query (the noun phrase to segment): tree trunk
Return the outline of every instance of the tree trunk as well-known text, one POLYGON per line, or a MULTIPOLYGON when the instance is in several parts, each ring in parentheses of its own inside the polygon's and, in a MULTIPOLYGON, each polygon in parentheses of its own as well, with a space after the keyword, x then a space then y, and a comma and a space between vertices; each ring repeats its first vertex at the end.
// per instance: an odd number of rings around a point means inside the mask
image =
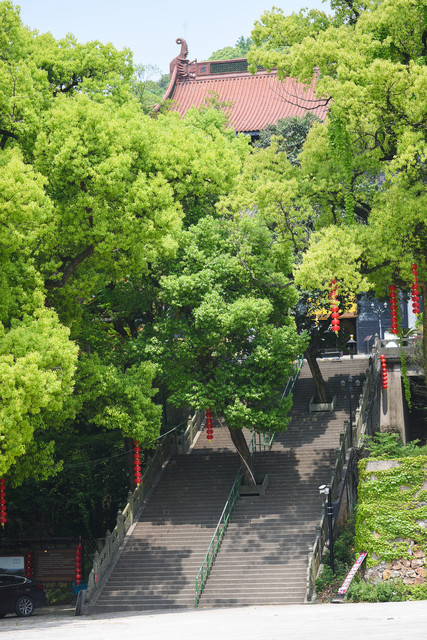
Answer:
POLYGON ((233 442, 240 457, 243 474, 243 483, 246 485, 255 485, 256 483, 253 471, 253 465, 248 446, 242 430, 240 429, 234 429, 228 426, 229 431, 233 442))
POLYGON ((313 379, 315 386, 316 392, 315 403, 327 403, 326 390, 326 386, 318 363, 315 354, 309 347, 304 353, 304 355, 307 360, 313 379))

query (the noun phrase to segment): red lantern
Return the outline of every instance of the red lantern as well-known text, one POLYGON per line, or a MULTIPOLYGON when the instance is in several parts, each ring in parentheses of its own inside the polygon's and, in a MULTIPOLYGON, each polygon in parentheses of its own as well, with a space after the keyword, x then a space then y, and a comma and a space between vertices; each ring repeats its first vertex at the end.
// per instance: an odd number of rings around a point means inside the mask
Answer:
POLYGON ((80 542, 76 545, 75 552, 75 579, 76 585, 79 585, 82 577, 81 566, 82 568, 82 546, 80 542))
POLYGON ((384 390, 387 389, 388 384, 387 375, 387 367, 385 355, 381 354, 380 357, 382 373, 382 387, 384 390))
POLYGON ((334 279, 330 281, 330 289, 329 293, 331 309, 331 314, 332 319, 331 321, 332 329, 336 334, 340 331, 339 314, 339 310, 337 296, 337 287, 336 285, 337 281, 335 277, 334 279))
POLYGON ((391 324, 391 333, 397 336, 398 332, 398 312, 397 293, 397 289, 396 285, 390 285, 389 288, 390 302, 391 324))
POLYGON ((6 497, 6 481, 4 476, 0 480, 0 523, 3 528, 7 521, 6 497))
POLYGON ((209 441, 213 439, 213 428, 212 411, 210 407, 206 412, 206 437, 209 441))
POLYGON ((419 294, 418 277, 418 273, 417 266, 414 262, 411 266, 411 268, 413 279, 413 283, 411 288, 412 300, 412 309, 414 314, 419 314, 421 310, 419 302, 420 298, 419 294))
POLYGON ((32 550, 28 550, 28 551, 25 558, 25 573, 26 577, 31 578, 33 577, 33 554, 32 550))
POLYGON ((141 467, 141 450, 136 440, 134 440, 134 479, 137 486, 141 483, 142 478, 141 467))

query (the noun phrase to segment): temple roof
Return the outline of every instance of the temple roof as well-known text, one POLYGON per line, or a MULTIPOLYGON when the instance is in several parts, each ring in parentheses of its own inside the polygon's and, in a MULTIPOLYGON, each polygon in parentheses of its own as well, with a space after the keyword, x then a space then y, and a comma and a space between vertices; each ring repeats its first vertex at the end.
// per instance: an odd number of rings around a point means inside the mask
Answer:
POLYGON ((181 54, 171 62, 171 80, 163 100, 170 99, 174 102, 171 107, 183 117, 191 106, 198 107, 206 104, 206 99, 216 93, 220 102, 231 103, 228 111, 230 124, 236 132, 257 133, 269 124, 274 124, 280 119, 291 116, 303 117, 308 110, 323 120, 327 114, 329 100, 316 97, 314 91, 314 81, 310 86, 306 86, 289 77, 279 80, 275 69, 269 72, 260 68, 254 75, 248 72, 248 62, 244 58, 223 61, 191 62, 186 61, 188 53, 187 45, 183 39, 178 39, 177 43, 181 44, 181 54))

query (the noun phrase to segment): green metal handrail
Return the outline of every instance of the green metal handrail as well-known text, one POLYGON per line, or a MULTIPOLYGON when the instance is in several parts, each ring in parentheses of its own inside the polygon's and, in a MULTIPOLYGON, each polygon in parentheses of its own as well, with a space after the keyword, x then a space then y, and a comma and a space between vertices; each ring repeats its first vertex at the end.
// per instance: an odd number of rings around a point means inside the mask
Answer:
POLYGON ((285 388, 282 394, 282 399, 288 396, 292 391, 303 365, 304 357, 301 355, 295 362, 294 374, 289 378, 285 388))
MULTIPOLYGON (((205 585, 210 573, 221 543, 224 536, 233 510, 239 496, 240 485, 243 475, 242 467, 240 468, 233 485, 207 551, 205 558, 200 568, 196 578, 196 589, 195 606, 197 607, 205 585)), ((262 433, 254 431, 248 447, 252 458, 257 451, 270 451, 274 440, 275 433, 262 433)), ((289 378, 282 396, 282 400, 290 394, 300 373, 304 359, 301 355, 295 363, 295 367, 294 374, 289 378)))
POLYGON ((210 543, 205 559, 200 568, 196 580, 196 599, 195 606, 197 607, 205 585, 210 573, 215 558, 228 525, 232 511, 239 496, 240 485, 243 473, 241 468, 239 470, 216 528, 210 543))
MULTIPOLYGON (((275 432, 264 434, 266 433, 260 433, 255 431, 252 436, 251 440, 249 444, 249 449, 252 457, 257 451, 267 451, 271 450, 275 436, 275 432)), ((304 362, 304 357, 300 356, 295 362, 295 366, 293 375, 288 380, 281 397, 282 400, 291 394, 304 362)))
MULTIPOLYGON (((257 451, 267 451, 271 450, 275 436, 275 432, 268 434, 261 434, 254 431, 249 447, 252 455, 257 451), (258 449, 257 446, 257 437, 258 439, 258 449)), ((300 356, 295 362, 294 373, 288 380, 281 397, 282 400, 290 395, 293 389, 303 365, 304 360, 304 356, 300 356)))

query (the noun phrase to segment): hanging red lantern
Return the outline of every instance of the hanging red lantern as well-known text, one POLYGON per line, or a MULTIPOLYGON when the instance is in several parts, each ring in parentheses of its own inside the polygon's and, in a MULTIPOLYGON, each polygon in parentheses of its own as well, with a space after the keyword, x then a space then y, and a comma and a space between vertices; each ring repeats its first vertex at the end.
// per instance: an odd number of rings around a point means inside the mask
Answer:
POLYGON ((387 370, 386 357, 382 354, 381 353, 380 358, 382 373, 382 387, 384 390, 387 389, 388 383, 387 374, 387 370))
POLYGON ((142 478, 141 467, 141 450, 139 444, 135 439, 134 443, 134 479, 137 486, 141 483, 142 478))
POLYGON ((414 314, 419 314, 421 310, 419 302, 420 298, 419 294, 418 275, 418 271, 417 266, 414 262, 411 266, 412 276, 413 277, 411 291, 412 297, 412 309, 414 314))
POLYGON ((82 577, 82 546, 80 542, 76 545, 75 552, 75 579, 76 585, 79 585, 82 577))
POLYGON ((206 412, 206 437, 209 441, 213 439, 213 428, 212 411, 210 407, 206 412))
POLYGON ((332 329, 337 335, 340 329, 339 316, 339 310, 337 296, 337 287, 336 285, 337 281, 335 277, 334 279, 330 281, 330 289, 329 293, 331 309, 331 316, 332 320, 331 321, 332 329))
POLYGON ((7 521, 6 497, 6 481, 4 476, 0 480, 0 523, 3 528, 7 521))
POLYGON ((33 578, 33 552, 30 548, 27 553, 25 557, 25 576, 29 578, 33 578))
POLYGON ((389 288, 390 303, 391 325, 391 333, 397 336, 398 332, 398 310, 397 293, 397 289, 396 285, 390 285, 389 288))

